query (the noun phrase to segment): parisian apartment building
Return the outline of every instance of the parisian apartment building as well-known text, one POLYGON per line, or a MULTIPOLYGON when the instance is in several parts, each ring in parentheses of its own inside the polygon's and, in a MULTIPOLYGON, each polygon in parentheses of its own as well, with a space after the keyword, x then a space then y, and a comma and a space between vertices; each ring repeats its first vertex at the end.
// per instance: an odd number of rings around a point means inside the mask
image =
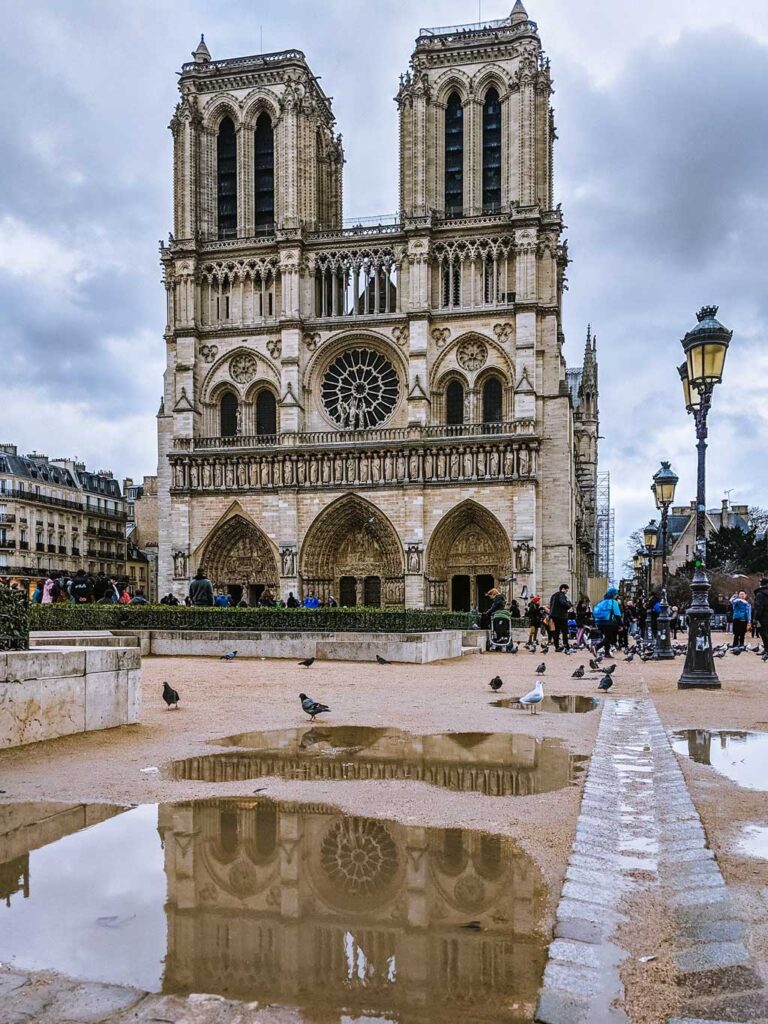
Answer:
POLYGON ((81 568, 91 573, 103 572, 121 579, 126 576, 126 503, 119 483, 108 470, 90 471, 82 462, 67 458, 52 459, 35 452, 21 456, 15 444, 0 444, 0 575, 28 589, 41 577, 74 573, 81 568))

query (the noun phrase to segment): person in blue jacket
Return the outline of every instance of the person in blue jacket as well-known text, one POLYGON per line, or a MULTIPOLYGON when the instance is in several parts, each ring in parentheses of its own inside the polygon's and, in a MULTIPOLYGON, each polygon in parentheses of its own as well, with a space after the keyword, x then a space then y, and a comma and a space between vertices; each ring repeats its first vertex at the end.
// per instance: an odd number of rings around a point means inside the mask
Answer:
POLYGON ((606 657, 611 658, 611 646, 615 646, 622 621, 622 609, 617 599, 619 591, 615 588, 609 588, 604 597, 593 609, 593 619, 601 634, 601 639, 596 647, 602 646, 606 657))

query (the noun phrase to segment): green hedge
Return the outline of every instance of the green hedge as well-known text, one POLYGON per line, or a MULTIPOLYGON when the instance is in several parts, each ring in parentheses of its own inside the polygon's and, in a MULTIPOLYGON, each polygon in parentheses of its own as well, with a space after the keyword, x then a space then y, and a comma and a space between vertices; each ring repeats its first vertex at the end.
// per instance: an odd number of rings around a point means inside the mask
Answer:
POLYGON ((104 630, 120 629, 262 631, 415 632, 470 628, 474 617, 469 613, 396 609, 362 608, 282 609, 256 608, 195 608, 180 606, 46 604, 30 606, 30 629, 43 631, 104 630))
POLYGON ((0 585, 0 651, 8 651, 27 650, 29 646, 29 626, 26 601, 22 593, 5 585, 0 585))

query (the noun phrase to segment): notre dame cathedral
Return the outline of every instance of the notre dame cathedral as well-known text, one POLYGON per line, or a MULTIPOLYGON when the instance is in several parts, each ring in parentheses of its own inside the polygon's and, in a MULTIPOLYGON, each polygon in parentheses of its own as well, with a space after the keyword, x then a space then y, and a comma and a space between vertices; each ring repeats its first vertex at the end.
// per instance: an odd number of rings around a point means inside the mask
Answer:
POLYGON ((263 587, 353 604, 463 609, 483 605, 483 596, 494 583, 516 597, 554 591, 562 581, 582 591, 593 572, 598 423, 595 343, 588 333, 582 368, 567 369, 563 354, 562 297, 568 260, 561 210, 554 202, 552 86, 536 25, 518 0, 507 19, 421 31, 399 87, 400 210, 394 223, 343 225, 342 204, 343 149, 331 105, 300 50, 214 60, 203 39, 179 77, 180 100, 173 116, 174 233, 161 249, 168 308, 164 397, 158 417, 160 543, 159 590, 184 595, 193 572, 202 567, 220 589, 254 603, 263 587))

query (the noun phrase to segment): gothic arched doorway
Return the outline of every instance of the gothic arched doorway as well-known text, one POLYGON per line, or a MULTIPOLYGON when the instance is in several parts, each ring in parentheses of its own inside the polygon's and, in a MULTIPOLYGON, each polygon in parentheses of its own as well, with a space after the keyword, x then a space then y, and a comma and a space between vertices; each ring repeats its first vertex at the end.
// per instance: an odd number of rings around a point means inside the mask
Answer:
POLYGON ((355 494, 337 500, 322 511, 310 526, 301 549, 300 568, 304 595, 313 590, 323 602, 332 594, 343 604, 373 603, 377 605, 395 606, 404 604, 404 563, 402 546, 393 525, 373 504, 355 494))
POLYGON ((450 606, 452 610, 465 611, 473 607, 482 610, 490 603, 484 596, 490 588, 496 585, 503 589, 501 582, 510 576, 512 562, 512 554, 508 536, 498 519, 490 512, 474 501, 468 499, 446 514, 434 530, 427 549, 428 605, 436 607, 450 606))
POLYGON ((229 593, 235 604, 244 596, 250 604, 255 604, 260 594, 267 587, 276 589, 279 577, 277 563, 271 544, 264 533, 254 524, 240 515, 234 515, 216 528, 206 543, 199 563, 218 590, 229 593))

